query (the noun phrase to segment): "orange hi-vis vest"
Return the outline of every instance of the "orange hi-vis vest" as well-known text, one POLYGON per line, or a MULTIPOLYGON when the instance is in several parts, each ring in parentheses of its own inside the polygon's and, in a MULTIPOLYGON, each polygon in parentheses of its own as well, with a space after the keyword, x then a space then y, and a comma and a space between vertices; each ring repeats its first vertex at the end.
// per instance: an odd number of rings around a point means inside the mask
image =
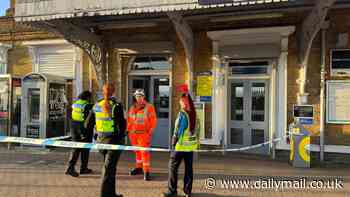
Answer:
POLYGON ((128 126, 127 127, 128 131, 132 134, 142 134, 147 133, 154 129, 156 127, 157 121, 157 120, 154 108, 151 104, 146 104, 144 108, 141 110, 135 108, 137 107, 132 106, 129 111, 128 114, 128 118, 127 122, 128 126))

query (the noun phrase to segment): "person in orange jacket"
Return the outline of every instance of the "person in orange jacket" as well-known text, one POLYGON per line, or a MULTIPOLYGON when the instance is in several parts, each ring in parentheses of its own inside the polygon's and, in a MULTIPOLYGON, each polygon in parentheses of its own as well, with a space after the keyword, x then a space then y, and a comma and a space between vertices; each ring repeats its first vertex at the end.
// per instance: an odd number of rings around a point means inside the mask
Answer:
MULTIPOLYGON (((157 119, 155 110, 153 105, 149 103, 145 100, 145 94, 143 89, 137 89, 134 94, 134 102, 128 112, 127 129, 132 146, 146 147, 150 147, 153 132, 156 127, 157 123, 157 119)), ((135 151, 136 159, 136 167, 130 171, 130 175, 144 174, 144 180, 149 181, 150 179, 150 155, 149 151, 135 151)))

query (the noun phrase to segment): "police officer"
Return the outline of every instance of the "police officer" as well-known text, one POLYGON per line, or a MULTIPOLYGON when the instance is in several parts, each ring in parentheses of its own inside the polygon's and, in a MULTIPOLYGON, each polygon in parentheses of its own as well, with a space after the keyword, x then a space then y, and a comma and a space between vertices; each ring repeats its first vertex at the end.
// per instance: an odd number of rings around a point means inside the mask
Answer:
MULTIPOLYGON (((93 105, 91 103, 91 93, 88 91, 84 91, 78 96, 78 100, 75 101, 72 106, 72 131, 71 133, 72 141, 81 142, 88 142, 86 143, 92 142, 93 129, 84 129, 84 123, 93 105)), ((67 169, 65 174, 70 175, 74 177, 78 177, 79 175, 77 171, 74 169, 80 154, 81 159, 80 174, 87 174, 92 173, 92 170, 88 168, 89 152, 91 151, 88 149, 73 149, 70 156, 67 169)))
POLYGON ((193 151, 197 150, 199 146, 199 141, 198 135, 195 130, 196 120, 196 114, 194 104, 189 94, 185 93, 181 96, 180 103, 181 109, 176 120, 173 138, 172 139, 172 144, 176 151, 172 151, 170 157, 169 166, 168 191, 162 195, 165 197, 177 197, 178 170, 182 160, 184 160, 185 165, 184 184, 183 190, 186 197, 190 197, 192 195, 193 173, 193 151))
MULTIPOLYGON (((103 86, 103 94, 104 98, 98 101, 94 106, 87 119, 85 127, 90 128, 95 126, 97 134, 97 143, 124 145, 125 139, 126 121, 124 117, 124 111, 122 105, 114 100, 112 97, 115 91, 115 87, 112 83, 108 83, 103 86)), ((100 197, 121 197, 124 195, 116 194, 116 169, 118 161, 122 152, 121 150, 102 150, 101 152, 104 157, 104 163, 102 171, 102 182, 100 192, 100 197)))

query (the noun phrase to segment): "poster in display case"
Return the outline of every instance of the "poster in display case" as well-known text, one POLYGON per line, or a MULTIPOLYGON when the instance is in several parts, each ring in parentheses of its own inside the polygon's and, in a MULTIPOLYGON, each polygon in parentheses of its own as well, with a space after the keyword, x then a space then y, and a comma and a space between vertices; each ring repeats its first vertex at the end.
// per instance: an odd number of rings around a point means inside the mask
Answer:
POLYGON ((333 81, 327 81, 327 107, 326 111, 327 123, 338 124, 350 124, 350 101, 349 103, 350 97, 350 80, 335 80, 333 81))

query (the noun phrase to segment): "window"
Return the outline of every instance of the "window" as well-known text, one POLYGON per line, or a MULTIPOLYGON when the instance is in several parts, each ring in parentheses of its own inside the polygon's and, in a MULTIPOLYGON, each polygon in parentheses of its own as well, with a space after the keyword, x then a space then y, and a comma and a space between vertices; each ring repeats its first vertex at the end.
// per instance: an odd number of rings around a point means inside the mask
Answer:
POLYGON ((268 70, 269 62, 265 61, 256 61, 254 62, 230 62, 229 65, 230 69, 230 73, 231 75, 246 74, 268 74, 268 70))
POLYGON ((2 47, 1 42, 0 45, 0 74, 6 74, 7 72, 7 52, 8 48, 6 48, 2 47))
POLYGON ((231 144, 243 145, 244 141, 243 143, 243 137, 244 133, 243 135, 244 130, 241 128, 231 128, 230 139, 230 144, 231 144))
POLYGON ((233 83, 231 89, 231 120, 234 120, 243 121, 244 117, 243 118, 244 112, 244 84, 242 83, 233 83))
POLYGON ((28 90, 29 100, 29 116, 30 114, 29 120, 31 123, 35 122, 39 122, 40 114, 40 89, 30 89, 28 90))
POLYGON ((153 102, 155 106, 155 109, 159 118, 168 118, 169 116, 169 98, 170 94, 169 79, 167 78, 156 78, 158 79, 154 79, 154 95, 153 102))
POLYGON ((169 58, 165 56, 138 56, 140 57, 136 57, 132 65, 131 69, 134 70, 169 70, 171 67, 171 63, 169 62, 169 58))
POLYGON ((6 64, 2 62, 0 62, 0 74, 6 74, 6 64))
POLYGON ((251 109, 251 120, 254 121, 265 121, 265 83, 252 83, 251 92, 252 97, 251 104, 252 102, 251 109))

